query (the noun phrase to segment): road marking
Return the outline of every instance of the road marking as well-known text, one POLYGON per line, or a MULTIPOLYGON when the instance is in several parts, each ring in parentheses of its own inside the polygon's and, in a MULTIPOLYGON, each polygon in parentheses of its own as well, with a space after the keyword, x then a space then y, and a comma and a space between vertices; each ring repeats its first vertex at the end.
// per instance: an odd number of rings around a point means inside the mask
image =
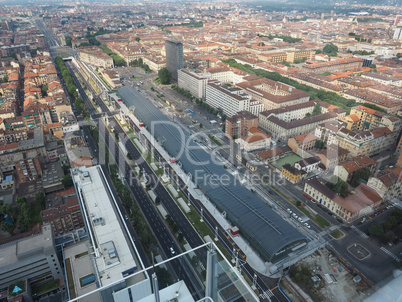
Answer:
POLYGON ((385 248, 383 247, 379 248, 391 257, 398 262, 399 262, 399 258, 391 252, 385 248))

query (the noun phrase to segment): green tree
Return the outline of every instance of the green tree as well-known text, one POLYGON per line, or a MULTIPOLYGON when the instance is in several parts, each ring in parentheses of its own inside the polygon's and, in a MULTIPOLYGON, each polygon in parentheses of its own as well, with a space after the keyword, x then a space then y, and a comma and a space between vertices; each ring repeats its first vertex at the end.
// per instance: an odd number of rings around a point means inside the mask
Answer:
POLYGON ((348 184, 336 176, 332 176, 330 181, 329 186, 333 191, 343 197, 347 197, 348 195, 348 184))
POLYGON ((46 97, 47 96, 48 86, 49 85, 42 85, 41 88, 41 92, 43 97, 46 97))
POLYGON ((355 172, 352 177, 350 183, 353 187, 357 187, 362 181, 367 181, 371 173, 370 168, 366 167, 361 169, 360 169, 355 172))
POLYGON ((323 49, 323 53, 328 55, 329 56, 337 56, 338 48, 337 46, 332 43, 328 43, 330 44, 325 45, 323 49))
POLYGON ((27 203, 26 197, 22 196, 24 197, 18 197, 16 200, 19 205, 21 205, 25 203, 27 203))
POLYGON ((37 204, 41 206, 42 209, 45 209, 45 196, 43 192, 38 192, 36 195, 35 200, 37 204))
POLYGON ((368 66, 368 67, 372 69, 376 69, 377 65, 376 67, 376 64, 372 64, 368 66))
POLYGON ((10 224, 4 221, 2 221, 1 224, 1 230, 7 232, 11 235, 14 235, 14 231, 15 227, 14 223, 10 224))
POLYGON ((66 36, 65 39, 66 45, 70 47, 72 47, 72 38, 70 36, 66 36))
POLYGON ((169 72, 167 68, 163 68, 158 71, 158 76, 160 80, 161 84, 169 84, 172 76, 170 70, 169 72))
POLYGON ((379 237, 383 236, 384 232, 383 226, 380 224, 372 224, 369 228, 368 230, 371 236, 379 237))
POLYGON ((203 129, 203 126, 201 122, 199 125, 200 130, 202 127, 203 129))
POLYGON ((312 114, 313 116, 321 114, 322 112, 321 104, 318 102, 317 102, 314 107, 313 110, 312 114))
POLYGON ((62 181, 61 181, 63 185, 67 188, 71 187, 73 186, 73 182, 72 178, 70 174, 66 174, 68 175, 64 175, 62 181))
POLYGON ((317 140, 315 143, 315 147, 316 149, 320 149, 320 150, 324 148, 325 144, 322 140, 317 140))
POLYGON ((136 36, 135 41, 139 42, 141 40, 139 39, 141 38, 137 37, 136 36))
POLYGON ((172 277, 171 276, 168 271, 164 268, 158 266, 154 268, 154 270, 157 276, 160 288, 164 288, 173 283, 172 277))

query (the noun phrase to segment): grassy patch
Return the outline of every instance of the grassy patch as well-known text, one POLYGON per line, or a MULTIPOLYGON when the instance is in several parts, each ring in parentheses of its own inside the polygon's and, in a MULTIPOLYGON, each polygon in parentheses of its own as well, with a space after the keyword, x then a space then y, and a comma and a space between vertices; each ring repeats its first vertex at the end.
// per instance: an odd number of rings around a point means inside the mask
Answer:
POLYGON ((142 79, 144 78, 140 76, 140 77, 131 76, 130 79, 142 79))
POLYGON ((344 233, 342 231, 338 230, 335 231, 329 234, 334 238, 337 239, 344 237, 344 233))
POLYGON ((151 87, 149 86, 143 86, 144 89, 149 89, 151 87))
POLYGON ((305 208, 301 206, 298 206, 297 208, 312 220, 314 221, 322 228, 329 226, 330 226, 330 223, 328 221, 318 214, 314 216, 305 208))
POLYGON ((330 223, 328 221, 318 214, 317 214, 313 220, 322 228, 329 226, 330 226, 330 223))
POLYGON ((157 77, 153 79, 153 82, 159 85, 161 84, 161 82, 159 78, 160 77, 157 77))
POLYGON ((67 259, 65 259, 66 270, 67 274, 68 286, 69 290, 70 298, 73 299, 76 297, 75 289, 73 279, 72 271, 71 267, 70 260, 68 257, 67 259))
POLYGON ((221 146, 222 145, 216 138, 211 135, 207 136, 209 137, 211 141, 213 141, 216 145, 221 146))
POLYGON ((59 279, 56 279, 51 281, 36 287, 33 287, 32 289, 32 293, 35 294, 40 294, 48 292, 55 289, 59 286, 59 279))
POLYGON ((314 220, 314 218, 308 210, 303 207, 299 207, 297 208, 312 220, 314 220))
POLYGON ((75 259, 81 258, 82 257, 88 255, 88 251, 85 251, 80 253, 76 255, 75 254, 75 259))

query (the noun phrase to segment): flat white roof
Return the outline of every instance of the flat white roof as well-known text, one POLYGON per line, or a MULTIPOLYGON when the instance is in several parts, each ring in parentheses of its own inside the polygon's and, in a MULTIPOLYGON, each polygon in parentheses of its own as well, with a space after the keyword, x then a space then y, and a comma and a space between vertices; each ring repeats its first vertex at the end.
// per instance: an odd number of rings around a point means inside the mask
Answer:
POLYGON ((101 283, 104 286, 119 280, 123 277, 122 273, 130 269, 134 271, 138 268, 129 247, 124 233, 119 222, 120 221, 112 205, 113 201, 108 189, 107 185, 99 166, 93 167, 81 167, 74 170, 73 177, 78 189, 79 196, 85 205, 84 215, 86 215, 91 227, 92 239, 97 244, 92 243, 100 255, 96 259, 96 264, 101 283))

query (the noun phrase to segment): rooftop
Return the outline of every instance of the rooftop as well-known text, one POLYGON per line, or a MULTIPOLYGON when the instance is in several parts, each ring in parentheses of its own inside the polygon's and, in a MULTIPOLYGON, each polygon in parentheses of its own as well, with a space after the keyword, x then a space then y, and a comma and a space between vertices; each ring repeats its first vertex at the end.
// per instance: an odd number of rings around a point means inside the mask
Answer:
POLYGON ((133 88, 127 86, 119 89, 118 93, 129 108, 135 108, 134 114, 149 127, 153 126, 155 139, 160 142, 167 152, 179 162, 180 162, 185 173, 191 173, 191 175, 202 175, 208 180, 213 175, 223 177, 230 181, 222 183, 194 180, 207 197, 222 210, 226 211, 228 219, 237 225, 245 237, 249 239, 250 243, 261 255, 266 260, 275 262, 278 258, 285 257, 287 253, 277 254, 282 250, 297 246, 306 242, 306 238, 266 205, 262 199, 242 185, 220 165, 210 160, 211 155, 199 147, 190 137, 190 133, 186 131, 182 132, 179 128, 172 125, 169 119, 161 113, 159 109, 149 102, 133 88), (180 146, 184 146, 186 152, 181 153, 180 146), (156 125, 151 123, 158 121, 156 125), (199 164, 201 162, 208 164, 199 164))
POLYGON ((131 252, 120 224, 112 203, 112 197, 106 187, 106 181, 101 170, 100 166, 86 168, 84 167, 74 169, 72 173, 74 182, 78 189, 80 199, 85 205, 85 209, 84 213, 91 222, 94 241, 92 243, 99 254, 95 259, 99 274, 102 278, 101 282, 105 286, 119 280, 128 272, 132 273, 137 269, 137 265, 131 252), (113 253, 110 252, 113 248, 113 253))

